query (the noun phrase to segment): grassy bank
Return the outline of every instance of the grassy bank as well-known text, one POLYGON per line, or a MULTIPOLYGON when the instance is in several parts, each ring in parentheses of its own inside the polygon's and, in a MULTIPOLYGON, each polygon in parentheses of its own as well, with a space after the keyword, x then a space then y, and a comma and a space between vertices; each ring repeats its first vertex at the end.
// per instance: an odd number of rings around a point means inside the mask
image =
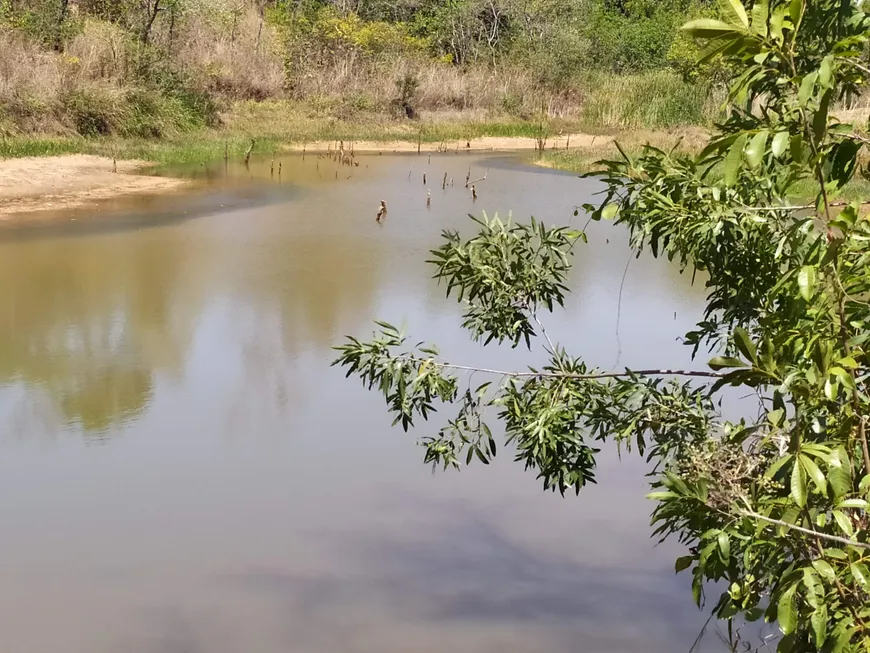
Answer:
POLYGON ((0 157, 41 156, 74 153, 96 154, 124 159, 141 159, 162 164, 185 163, 222 158, 227 150, 230 157, 242 157, 254 140, 254 155, 265 155, 287 145, 311 143, 317 141, 402 141, 434 144, 488 137, 509 137, 546 140, 560 133, 570 133, 582 127, 577 121, 556 119, 534 121, 503 115, 490 116, 479 112, 446 112, 433 114, 417 121, 399 121, 378 113, 358 113, 351 118, 339 119, 332 115, 320 115, 307 104, 288 101, 239 102, 222 117, 222 126, 175 132, 159 138, 111 136, 86 137, 79 135, 19 135, 0 138, 0 157))
POLYGON ((253 137, 260 152, 283 144, 330 140, 401 140, 427 143, 484 137, 516 137, 547 140, 557 135, 577 132, 607 134, 630 131, 669 130, 684 125, 709 124, 716 114, 716 95, 687 83, 668 71, 655 72, 612 78, 588 77, 588 88, 560 113, 527 111, 497 103, 493 105, 421 110, 415 121, 399 117, 384 107, 359 104, 353 97, 250 100, 227 102, 208 121, 183 114, 191 108, 175 101, 147 103, 144 95, 120 93, 114 100, 85 93, 79 95, 78 115, 66 115, 63 106, 52 128, 20 128, 0 130, 0 157, 31 156, 70 153, 91 153, 169 163, 222 157, 227 143, 232 154, 244 153, 253 137), (85 127, 62 126, 64 119, 85 127))

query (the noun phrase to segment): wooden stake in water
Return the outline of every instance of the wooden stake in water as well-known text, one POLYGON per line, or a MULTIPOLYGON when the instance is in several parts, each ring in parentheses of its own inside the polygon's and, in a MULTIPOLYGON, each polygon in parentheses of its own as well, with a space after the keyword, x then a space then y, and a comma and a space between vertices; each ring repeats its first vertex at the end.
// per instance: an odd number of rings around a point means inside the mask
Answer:
POLYGON ((279 180, 281 179, 282 169, 282 162, 279 161, 278 174, 279 180))
POLYGON ((376 221, 380 223, 387 215, 387 208, 385 200, 380 200, 380 207, 377 213, 376 217, 376 221))
POLYGON ((425 171, 422 175, 422 181, 424 186, 426 185, 427 177, 425 171))
POLYGON ((470 166, 466 177, 465 186, 467 188, 469 187, 470 175, 470 166))
POLYGON ((431 193, 429 189, 427 189, 427 199, 426 204, 427 210, 429 210, 431 206, 431 193))
POLYGON ((474 185, 472 183, 471 188, 473 202, 476 202, 477 196, 476 189, 474 185))
POLYGON ((447 174, 445 171, 442 183, 442 190, 444 190, 446 189, 447 181, 447 174))
POLYGON ((249 166, 250 159, 255 145, 255 140, 251 138, 251 144, 245 154, 244 161, 246 168, 249 166))

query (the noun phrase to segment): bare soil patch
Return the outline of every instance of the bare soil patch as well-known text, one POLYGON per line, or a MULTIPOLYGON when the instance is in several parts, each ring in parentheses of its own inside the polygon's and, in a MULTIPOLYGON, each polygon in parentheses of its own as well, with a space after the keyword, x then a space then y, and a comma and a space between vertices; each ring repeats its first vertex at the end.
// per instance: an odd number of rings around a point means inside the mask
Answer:
POLYGON ((82 207, 94 201, 129 195, 143 195, 159 193, 177 189, 187 184, 185 180, 139 173, 148 162, 136 161, 118 161, 116 167, 112 159, 89 155, 66 155, 47 157, 34 157, 0 160, 0 220, 8 219, 15 214, 82 207))

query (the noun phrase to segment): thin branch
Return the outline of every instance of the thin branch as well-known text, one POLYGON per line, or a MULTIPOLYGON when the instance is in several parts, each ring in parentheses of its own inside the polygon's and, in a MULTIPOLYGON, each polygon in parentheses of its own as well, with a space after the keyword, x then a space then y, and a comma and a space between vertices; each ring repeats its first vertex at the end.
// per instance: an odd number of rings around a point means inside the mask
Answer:
POLYGON ((555 355, 556 351, 554 344, 550 338, 543 324, 538 317, 536 311, 530 309, 530 312, 534 320, 538 325, 540 329, 541 333, 547 341, 550 353, 555 355))
POLYGON ((444 369, 448 369, 477 372, 515 378, 547 378, 585 380, 620 378, 635 376, 676 376, 710 378, 721 378, 726 375, 720 372, 710 371, 656 369, 631 370, 627 369, 623 372, 607 372, 583 374, 555 372, 542 372, 530 371, 526 372, 501 370, 445 363, 429 359, 424 359, 408 354, 397 355, 396 358, 409 361, 429 364, 444 369))
POLYGON ((619 331, 621 318, 621 313, 622 299, 625 281, 627 276, 628 269, 631 261, 634 257, 634 255, 630 254, 626 262, 622 276, 618 295, 617 314, 616 319, 615 334, 617 342, 617 355, 614 367, 618 364, 622 353, 619 331))
MULTIPOLYGON (((787 211, 807 210, 817 208, 812 204, 804 205, 789 205, 758 207, 753 207, 744 205, 740 205, 741 210, 751 212, 764 212, 787 211)), ((828 207, 842 207, 849 206, 852 202, 838 201, 828 203, 828 207)), ((861 206, 870 204, 870 201, 862 201, 858 203, 861 206)))
POLYGON ((870 550, 870 544, 855 541, 842 537, 818 532, 780 520, 761 515, 752 511, 742 510, 742 515, 775 525, 780 526, 806 534, 853 547, 870 550))
POLYGON ((870 68, 868 68, 851 59, 844 59, 844 62, 852 65, 860 70, 865 73, 870 74, 870 68))

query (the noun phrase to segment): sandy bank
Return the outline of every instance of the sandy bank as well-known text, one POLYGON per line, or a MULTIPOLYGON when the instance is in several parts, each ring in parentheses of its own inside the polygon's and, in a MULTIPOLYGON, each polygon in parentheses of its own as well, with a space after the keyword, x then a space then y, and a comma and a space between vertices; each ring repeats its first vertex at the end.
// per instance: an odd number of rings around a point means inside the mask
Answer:
POLYGON ((146 163, 139 161, 117 161, 117 172, 113 171, 114 165, 112 159, 88 155, 67 155, 48 157, 34 157, 0 160, 0 220, 19 213, 82 207, 93 201, 127 195, 156 193, 178 188, 186 184, 185 180, 136 174, 146 163))
MULTIPOLYGON (((66 155, 62 156, 17 158, 0 160, 0 221, 16 215, 83 207, 95 201, 131 195, 155 194, 177 189, 189 184, 187 180, 147 175, 140 172, 148 162, 131 160, 117 161, 117 173, 112 159, 90 155, 66 155)), ((526 137, 483 137, 469 140, 419 143, 405 140, 383 141, 345 141, 345 148, 352 147, 355 152, 408 152, 469 152, 534 150, 539 145, 535 139, 526 137)), ((612 137, 584 134, 563 134, 547 138, 545 149, 581 149, 602 146, 612 141, 612 137)), ((286 145, 286 151, 326 151, 337 146, 335 141, 319 141, 305 144, 286 145)))
MULTIPOLYGON (((405 140, 383 141, 344 141, 345 148, 353 147, 354 152, 395 152, 400 153, 419 152, 506 151, 535 150, 538 146, 537 139, 526 137, 481 137, 468 140, 457 140, 438 142, 418 142, 405 140)), ((604 145, 612 141, 612 137, 577 133, 557 135, 548 138, 545 143, 545 149, 589 148, 604 145)), ((335 149, 337 141, 316 141, 303 144, 299 143, 288 145, 286 150, 317 152, 335 149)))

